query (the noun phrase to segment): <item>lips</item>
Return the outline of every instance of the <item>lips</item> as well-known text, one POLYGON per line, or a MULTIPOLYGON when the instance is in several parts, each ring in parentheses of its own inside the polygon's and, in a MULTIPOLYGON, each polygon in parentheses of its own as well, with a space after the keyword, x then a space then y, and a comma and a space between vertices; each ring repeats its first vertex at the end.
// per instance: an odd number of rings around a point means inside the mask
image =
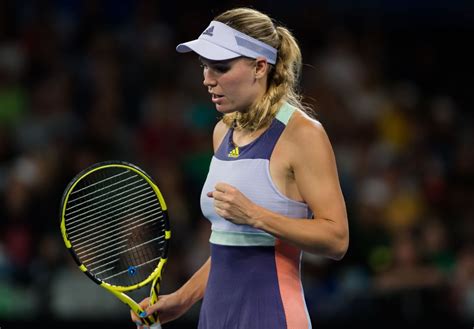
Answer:
POLYGON ((212 97, 212 101, 215 102, 219 102, 224 96, 225 95, 214 94, 213 92, 212 97))

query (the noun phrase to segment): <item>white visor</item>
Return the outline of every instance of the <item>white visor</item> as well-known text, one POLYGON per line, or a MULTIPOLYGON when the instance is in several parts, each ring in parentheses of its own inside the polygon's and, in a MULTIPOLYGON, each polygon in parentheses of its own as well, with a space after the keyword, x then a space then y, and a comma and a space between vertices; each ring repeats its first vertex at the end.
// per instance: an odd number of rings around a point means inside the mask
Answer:
POLYGON ((270 64, 275 64, 277 57, 277 50, 267 44, 236 30, 221 22, 212 21, 198 39, 184 43, 179 44, 176 48, 178 52, 183 53, 193 51, 204 58, 211 60, 226 60, 243 56, 252 58, 265 57, 270 64))

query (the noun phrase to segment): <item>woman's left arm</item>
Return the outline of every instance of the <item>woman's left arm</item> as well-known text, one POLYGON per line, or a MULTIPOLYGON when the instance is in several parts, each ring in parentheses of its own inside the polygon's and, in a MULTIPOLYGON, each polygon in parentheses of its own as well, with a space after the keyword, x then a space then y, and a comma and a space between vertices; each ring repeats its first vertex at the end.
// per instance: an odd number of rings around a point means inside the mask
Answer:
POLYGON ((320 123, 305 117, 298 117, 292 122, 286 137, 290 147, 285 148, 289 151, 290 166, 293 170, 298 190, 314 214, 315 219, 298 219, 286 217, 259 206, 251 201, 237 189, 225 183, 218 183, 215 190, 207 195, 213 197, 216 211, 220 216, 237 224, 245 224, 267 232, 305 251, 338 260, 342 259, 348 249, 349 233, 347 215, 344 198, 340 187, 335 158, 331 144, 325 131, 320 123))

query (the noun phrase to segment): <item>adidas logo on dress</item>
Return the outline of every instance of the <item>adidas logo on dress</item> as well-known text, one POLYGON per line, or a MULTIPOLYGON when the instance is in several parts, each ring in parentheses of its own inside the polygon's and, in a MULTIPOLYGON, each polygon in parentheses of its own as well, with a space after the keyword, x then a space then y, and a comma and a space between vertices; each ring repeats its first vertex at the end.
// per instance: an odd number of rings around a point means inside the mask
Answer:
POLYGON ((239 157, 239 149, 240 148, 236 147, 228 153, 228 157, 236 158, 239 157))

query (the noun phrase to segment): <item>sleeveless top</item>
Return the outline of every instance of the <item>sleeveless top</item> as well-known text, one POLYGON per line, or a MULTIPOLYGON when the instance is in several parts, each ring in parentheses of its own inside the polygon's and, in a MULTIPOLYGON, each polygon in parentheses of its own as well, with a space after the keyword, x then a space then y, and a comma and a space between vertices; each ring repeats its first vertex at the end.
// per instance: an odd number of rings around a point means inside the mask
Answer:
POLYGON ((207 196, 207 192, 212 191, 218 182, 224 182, 235 187, 254 203, 276 213, 292 218, 311 218, 311 212, 307 204, 290 199, 280 192, 271 178, 269 164, 273 150, 286 125, 296 109, 285 102, 280 109, 267 130, 251 143, 240 147, 235 146, 233 142, 233 128, 229 129, 211 161, 209 172, 201 194, 201 207, 203 214, 211 223, 211 268, 200 314, 199 329, 260 329, 264 328, 279 329, 301 329, 312 328, 305 302, 300 278, 301 250, 287 244, 264 231, 245 225, 236 225, 219 216, 214 210, 213 199, 207 196))

